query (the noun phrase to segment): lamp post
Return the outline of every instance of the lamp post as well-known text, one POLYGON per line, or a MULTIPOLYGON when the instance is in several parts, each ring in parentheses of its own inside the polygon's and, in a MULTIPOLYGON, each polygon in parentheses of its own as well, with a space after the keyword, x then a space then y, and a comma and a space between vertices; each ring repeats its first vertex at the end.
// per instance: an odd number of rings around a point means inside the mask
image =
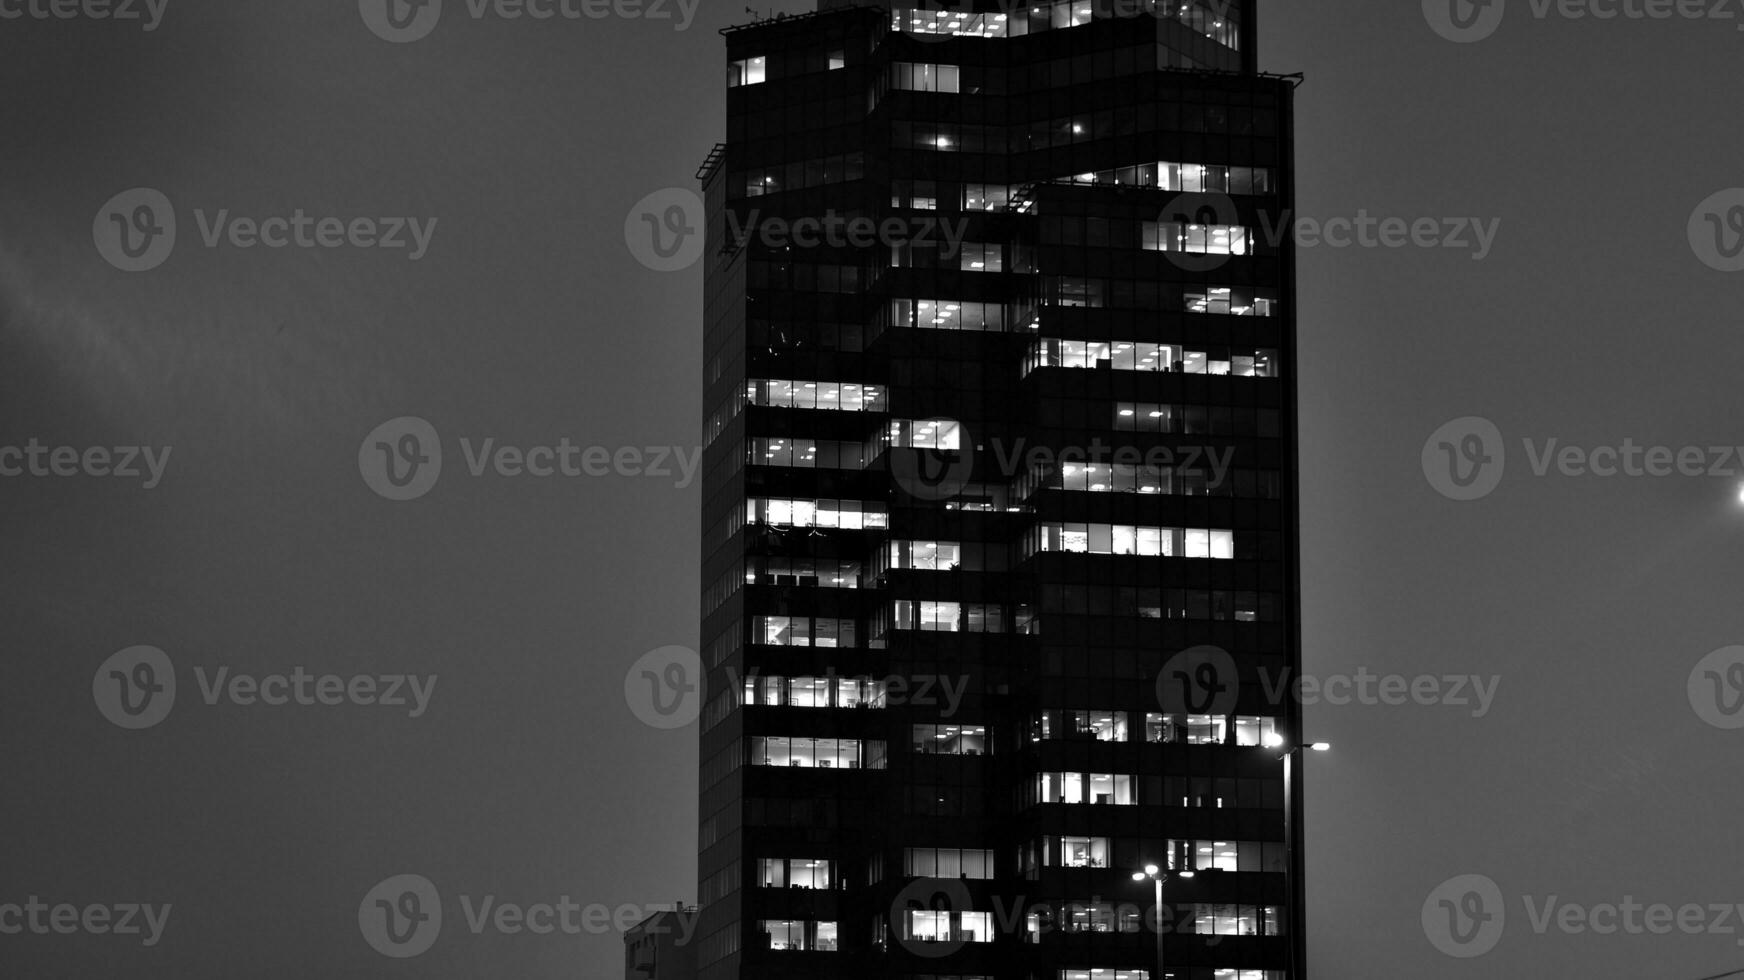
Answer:
POLYGON ((1291 932, 1289 936, 1290 964, 1289 980, 1305 980, 1305 892, 1303 876, 1297 874, 1295 864, 1299 829, 1294 805, 1293 762, 1294 756, 1305 749, 1320 752, 1331 750, 1330 744, 1325 742, 1301 743, 1286 747, 1282 737, 1274 736, 1267 744, 1282 751, 1280 758, 1283 763, 1283 786, 1286 858, 1286 876, 1290 907, 1291 932))
MULTIPOLYGON (((1143 881, 1148 878, 1154 882, 1154 890, 1156 938, 1156 963, 1155 980, 1163 980, 1164 974, 1163 884, 1170 877, 1170 873, 1162 870, 1156 864, 1147 864, 1142 871, 1133 872, 1132 877, 1134 881, 1143 881)), ((1195 875, 1191 869, 1174 873, 1176 878, 1191 878, 1195 875)))

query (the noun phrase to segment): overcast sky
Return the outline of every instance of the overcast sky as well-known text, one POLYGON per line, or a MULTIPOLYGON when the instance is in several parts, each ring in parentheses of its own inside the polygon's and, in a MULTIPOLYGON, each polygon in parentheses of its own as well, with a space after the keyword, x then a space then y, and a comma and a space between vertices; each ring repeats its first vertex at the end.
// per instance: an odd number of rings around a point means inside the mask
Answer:
MULTIPOLYGON (((607 909, 694 899, 695 731, 644 725, 625 703, 624 673, 647 650, 696 643, 699 486, 681 474, 533 479, 469 473, 465 446, 695 447, 701 414, 701 271, 652 272, 625 247, 624 218, 646 194, 686 186, 724 127, 721 26, 745 19, 741 3, 704 6, 693 21, 475 19, 455 0, 427 38, 395 45, 373 34, 354 4, 170 0, 158 23, 0 19, 0 447, 155 447, 162 478, 84 475, 0 478, 0 587, 9 597, 0 638, 0 902, 174 905, 160 938, 0 935, 0 972, 21 976, 619 976, 621 936, 472 932, 462 906, 570 902, 607 909), (292 673, 412 677, 434 684, 425 706, 207 703, 202 682, 292 673), (359 934, 358 905, 379 881, 406 873, 433 881, 448 917, 433 953, 404 963, 382 959, 359 934), (445 446, 442 479, 415 503, 386 500, 359 475, 359 448, 376 427, 405 415, 429 420, 445 446), (112 725, 94 703, 93 678, 110 655, 143 644, 166 652, 179 686, 173 714, 143 731, 112 725), (94 244, 93 221, 117 193, 159 190, 179 220, 174 253, 149 272, 120 272, 94 244), (395 222, 335 247, 239 248, 229 221, 295 216, 417 220, 426 249, 371 247, 395 222)), ((1607 477, 1533 473, 1541 447, 1739 445, 1740 276, 1710 269, 1685 233, 1699 203, 1744 181, 1736 92, 1744 4, 1731 20, 1576 19, 1513 0, 1493 36, 1468 44, 1439 37, 1417 4, 1264 4, 1261 60, 1268 71, 1307 73, 1297 111, 1299 205, 1308 218, 1476 219, 1496 233, 1491 247, 1304 248, 1299 256, 1306 671, 1322 682, 1358 675, 1482 677, 1492 704, 1350 704, 1310 706, 1308 734, 1337 748, 1307 760, 1311 968, 1321 977, 1702 976, 1744 966, 1744 914, 1688 935, 1596 935, 1564 927, 1604 903, 1741 904, 1739 738, 1697 712, 1687 686, 1704 655, 1744 640, 1738 475, 1607 477), (1466 416, 1490 420, 1507 448, 1505 477, 1481 500, 1438 493, 1420 459, 1432 432, 1466 416), (1505 930, 1481 959, 1439 952, 1420 913, 1444 881, 1486 875, 1506 905, 1505 930), (1533 923, 1550 898, 1579 910, 1533 923)))

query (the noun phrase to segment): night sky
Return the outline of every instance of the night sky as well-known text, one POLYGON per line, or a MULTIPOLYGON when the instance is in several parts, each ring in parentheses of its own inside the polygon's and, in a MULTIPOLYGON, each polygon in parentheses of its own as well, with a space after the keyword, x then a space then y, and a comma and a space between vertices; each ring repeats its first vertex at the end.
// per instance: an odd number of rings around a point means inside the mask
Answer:
MULTIPOLYGON (((463 445, 696 449, 702 412, 701 271, 653 272, 626 246, 625 218, 647 194, 685 187, 724 129, 722 26, 748 20, 741 3, 705 3, 686 30, 676 20, 477 20, 456 0, 423 40, 392 44, 372 34, 354 3, 169 0, 160 23, 0 18, 0 447, 170 447, 161 477, 1 476, 0 903, 173 904, 162 937, 0 935, 0 974, 22 977, 620 977, 622 936, 596 919, 578 935, 470 931, 461 901, 634 908, 695 898, 696 726, 661 731, 626 704, 625 673, 648 650, 697 644, 700 483, 680 475, 472 476, 463 445), (436 677, 427 706, 205 703, 212 676, 292 674, 436 677), (293 216, 418 220, 428 248, 205 246, 201 222, 293 216), (419 959, 385 960, 359 935, 358 904, 384 878, 424 875, 445 900, 442 938, 419 959), (93 677, 111 654, 146 644, 174 661, 178 700, 163 723, 136 732, 111 724, 93 701, 93 677), (444 443, 442 479, 417 501, 385 500, 359 474, 366 435, 408 415, 429 421, 444 443), (174 254, 146 273, 118 271, 92 240, 105 201, 140 187, 160 190, 178 214, 174 254)), ((1310 705, 1307 736, 1336 746, 1306 759, 1310 967, 1318 977, 1698 977, 1744 967, 1744 913, 1696 933, 1598 935, 1532 916, 1552 899, 1605 923, 1601 904, 1740 905, 1740 738, 1691 703, 1690 677, 1707 654, 1744 641, 1744 459, 1704 476, 1534 475, 1540 448, 1741 446, 1739 275, 1709 268, 1687 232, 1697 205, 1744 182, 1737 100, 1744 3, 1727 19, 1574 18, 1513 0, 1493 37, 1459 44, 1438 36, 1417 4, 1263 4, 1260 59, 1266 71, 1306 73, 1297 113, 1299 207, 1308 218, 1476 219, 1497 232, 1483 259, 1470 247, 1305 247, 1299 252, 1305 671, 1315 678, 1476 676, 1497 687, 1487 713, 1472 703, 1310 705), (1506 473, 1492 494, 1465 502, 1438 493, 1421 461, 1432 432, 1468 416, 1491 421, 1506 443, 1506 473), (1505 933, 1486 956, 1438 952, 1422 913, 1444 881, 1486 875, 1506 904, 1505 933)))

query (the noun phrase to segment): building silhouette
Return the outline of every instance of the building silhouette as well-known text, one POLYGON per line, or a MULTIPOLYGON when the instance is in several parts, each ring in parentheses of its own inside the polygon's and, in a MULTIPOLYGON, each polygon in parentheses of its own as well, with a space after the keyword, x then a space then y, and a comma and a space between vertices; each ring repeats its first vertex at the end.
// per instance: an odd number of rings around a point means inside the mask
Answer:
POLYGON ((687 926, 697 915, 697 907, 676 903, 673 908, 654 911, 625 932, 625 967, 624 980, 695 980, 697 967, 696 960, 697 947, 687 926))
POLYGON ((702 979, 844 977, 1139 980, 1161 974, 1179 980, 1284 980, 1302 960, 1300 778, 1287 786, 1287 757, 1299 743, 1299 709, 1267 683, 1299 668, 1293 243, 1271 232, 1293 208, 1293 79, 1257 71, 1255 0, 1090 0, 881 5, 823 1, 820 11, 727 29, 727 137, 699 171, 708 210, 702 640, 708 693, 701 724, 698 974, 702 979), (1166 877, 1159 939, 1147 864, 1166 877))

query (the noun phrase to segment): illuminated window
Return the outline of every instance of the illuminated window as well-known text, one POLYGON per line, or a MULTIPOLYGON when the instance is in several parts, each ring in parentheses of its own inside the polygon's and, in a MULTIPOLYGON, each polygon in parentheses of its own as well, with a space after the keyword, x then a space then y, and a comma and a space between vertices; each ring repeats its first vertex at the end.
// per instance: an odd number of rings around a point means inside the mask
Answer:
POLYGON ((1234 532, 1229 530, 1168 528, 1087 523, 1039 524, 1025 539, 1025 556, 1051 551, 1114 555, 1234 559, 1234 532))
POLYGON ((906 848, 905 853, 905 873, 910 876, 984 880, 992 879, 994 869, 993 854, 992 850, 947 848, 906 848))
POLYGON ((1235 737, 1234 744, 1240 747, 1258 747, 1275 745, 1278 739, 1276 718, 1264 716, 1233 716, 1146 713, 1146 742, 1197 745, 1226 745, 1232 730, 1235 737))
POLYGON ((753 380, 747 382, 746 395, 749 403, 755 406, 848 411, 867 411, 876 412, 884 410, 884 387, 877 385, 847 383, 831 381, 753 380))
POLYGON ((832 887, 832 862, 827 860, 796 858, 765 858, 758 861, 759 883, 761 887, 778 888, 827 889, 832 887))
POLYGON ((748 523, 806 528, 880 529, 888 527, 888 512, 884 503, 829 499, 821 500, 799 500, 754 498, 747 501, 748 523))
POLYGON ((1146 250, 1193 254, 1228 255, 1247 255, 1250 251, 1250 231, 1245 226, 1178 222, 1145 222, 1143 236, 1143 246, 1146 250))
MULTIPOLYGON (((1035 0, 1007 7, 1012 13, 980 13, 950 9, 951 5, 931 5, 899 4, 892 7, 892 29, 912 34, 984 38, 1020 37, 1042 32, 1080 27, 1090 24, 1099 16, 1154 17, 1176 23, 1230 50, 1239 50, 1240 36, 1238 10, 1224 0, 1142 0, 1136 3, 1110 5, 1111 9, 1098 16, 1091 0, 1035 0)), ((1122 977, 1105 976, 1093 980, 1127 980, 1122 977)))
POLYGON ((1006 185, 964 184, 962 195, 962 209, 968 211, 995 211, 1003 209, 1009 204, 1012 189, 1006 185))
POLYGON ((1004 607, 997 604, 963 603, 952 601, 912 600, 896 600, 893 604, 894 617, 890 624, 893 629, 945 632, 1000 633, 1006 632, 1004 607))
POLYGON ((899 419, 890 421, 885 434, 885 444, 893 448, 948 450, 961 450, 962 424, 952 420, 913 420, 899 419))
POLYGON ((781 707, 818 708, 883 708, 887 702, 888 681, 872 678, 755 676, 743 680, 743 703, 747 705, 781 707))
POLYGON ((960 67, 952 65, 922 64, 899 62, 891 66, 892 85, 895 89, 926 92, 958 93, 960 89, 960 67))
POLYGON ((800 768, 858 769, 886 769, 885 743, 847 739, 771 736, 752 736, 749 765, 800 768))
POLYGON ((963 942, 988 943, 993 941, 992 916, 989 912, 908 909, 903 918, 903 939, 908 941, 929 942, 963 942))
POLYGON ((891 541, 888 546, 889 567, 894 569, 949 570, 960 565, 963 547, 957 542, 909 541, 891 541))
POLYGON ((1132 341, 1098 341, 1040 338, 1033 342, 1023 367, 1024 375, 1040 368, 1058 368, 1199 374, 1261 378, 1278 377, 1278 355, 1275 349, 1209 347, 1194 349, 1172 344, 1132 341))
POLYGON ((1127 740, 1128 730, 1127 713, 1114 711, 1070 710, 1051 710, 1042 712, 1032 720, 1032 740, 1072 739, 1121 742, 1127 740))
POLYGON ((1212 287, 1190 288, 1183 292, 1184 312, 1226 315, 1272 317, 1277 300, 1261 291, 1243 287, 1212 287))
POLYGON ((1283 842, 1273 842, 1222 840, 1171 840, 1167 842, 1168 865, 1171 870, 1213 870, 1248 873, 1268 872, 1275 873, 1286 871, 1287 848, 1283 842))
POLYGON ((865 445, 855 442, 774 437, 753 437, 747 440, 747 463, 751 465, 808 469, 837 469, 855 471, 861 470, 865 463, 865 445))
POLYGON ((733 62, 729 65, 728 88, 764 83, 767 79, 767 57, 757 57, 733 62))
POLYGON ((745 585, 780 585, 815 588, 860 588, 863 580, 861 563, 853 560, 778 556, 753 556, 746 559, 745 585))
POLYGON ((776 646, 828 647, 853 647, 857 645, 855 621, 847 619, 784 616, 753 616, 753 643, 776 646))
POLYGON ((1032 802, 1043 804, 1065 803, 1078 804, 1134 805, 1137 801, 1133 790, 1134 776, 1125 774, 1087 773, 1038 773, 1032 786, 1035 794, 1032 802))
POLYGON ((962 271, 985 272, 1000 272, 1004 271, 1003 247, 995 244, 965 243, 960 248, 959 266, 962 271))
POLYGON ((770 949, 785 951, 803 950, 816 951, 834 951, 838 949, 838 930, 836 922, 822 922, 802 920, 760 920, 758 924, 759 930, 769 935, 770 949))
POLYGON ((912 725, 911 739, 913 750, 917 754, 940 755, 978 756, 985 754, 988 748, 987 731, 984 726, 935 724, 912 725))
POLYGON ((1002 332, 1007 328, 1003 304, 939 299, 919 300, 898 299, 891 302, 888 326, 924 329, 1002 332))

